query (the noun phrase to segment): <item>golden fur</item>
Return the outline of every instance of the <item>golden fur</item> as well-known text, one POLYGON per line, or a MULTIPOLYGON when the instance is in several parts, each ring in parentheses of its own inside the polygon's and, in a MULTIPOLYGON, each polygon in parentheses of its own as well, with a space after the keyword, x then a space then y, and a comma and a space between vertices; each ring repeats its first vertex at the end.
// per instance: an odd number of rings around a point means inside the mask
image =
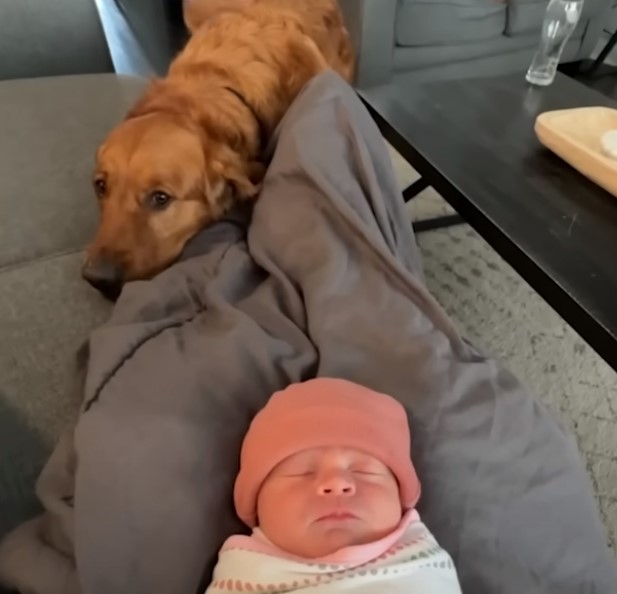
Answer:
POLYGON ((116 271, 114 282, 153 276, 176 259, 188 240, 201 228, 221 217, 234 201, 256 198, 264 172, 262 159, 263 135, 270 135, 300 90, 312 77, 330 67, 348 80, 352 78, 353 55, 346 29, 336 0, 188 0, 185 4, 185 20, 193 34, 186 47, 173 62, 166 78, 154 82, 122 123, 112 131, 98 151, 95 182, 100 204, 100 226, 87 254, 83 275, 96 285, 91 274, 102 262, 116 271))

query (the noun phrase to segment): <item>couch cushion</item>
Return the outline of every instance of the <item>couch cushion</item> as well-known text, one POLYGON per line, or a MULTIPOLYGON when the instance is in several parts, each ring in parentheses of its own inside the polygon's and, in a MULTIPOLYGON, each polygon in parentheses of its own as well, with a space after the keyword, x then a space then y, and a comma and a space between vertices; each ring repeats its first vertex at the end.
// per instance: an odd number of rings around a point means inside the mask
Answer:
MULTIPOLYGON (((425 55, 426 65, 407 70, 402 70, 395 75, 395 84, 416 84, 422 82, 427 82, 499 76, 508 73, 518 73, 524 82, 524 73, 531 61, 537 45, 535 41, 533 43, 522 46, 514 45, 512 49, 504 53, 485 53, 479 57, 458 61, 446 57, 452 55, 452 48, 442 48, 448 50, 447 55, 438 55, 439 61, 435 60, 435 55, 425 55)), ((562 57, 565 62, 575 60, 579 56, 581 40, 571 40, 564 50, 562 57)), ((400 63, 404 63, 405 57, 400 55, 400 63)), ((411 51, 411 48, 399 48, 400 50, 411 51)), ((425 49, 442 50, 435 47, 425 49)), ((509 39, 518 41, 519 37, 509 39)), ((460 48, 464 46, 456 46, 460 48)))
MULTIPOLYGON (((397 47, 394 52, 393 61, 395 74, 440 65, 447 66, 467 61, 481 59, 486 57, 501 56, 527 49, 531 52, 525 60, 526 63, 520 65, 521 72, 527 67, 538 44, 538 32, 524 35, 518 35, 513 37, 502 35, 493 39, 475 43, 465 43, 454 45, 429 46, 412 48, 408 47, 397 47)), ((563 56, 564 60, 576 54, 579 50, 581 42, 582 30, 576 31, 569 41, 563 56)))
POLYGON ((96 208, 90 185, 90 179, 94 150, 105 134, 123 115, 142 90, 142 80, 109 75, 77 76, 0 82, 0 175, 3 185, 0 195, 0 418, 0 536, 31 514, 36 505, 33 488, 35 479, 48 456, 55 438, 66 421, 76 410, 78 397, 72 385, 75 374, 73 363, 76 350, 93 328, 107 317, 110 306, 80 278, 81 249, 92 235, 96 221, 96 208))
POLYGON ((489 39, 503 34, 506 22, 506 4, 495 0, 401 0, 396 21, 396 43, 401 46, 439 45, 443 44, 452 45, 489 39))
POLYGON ((75 384, 75 356, 79 347, 88 337, 91 330, 106 319, 111 306, 79 277, 81 254, 73 254, 29 263, 0 272, 0 371, 0 539, 10 529, 31 515, 37 505, 34 494, 34 482, 50 453, 55 440, 67 421, 77 412, 80 395, 75 384))
MULTIPOLYGON (((507 7, 506 35, 515 35, 533 32, 538 32, 541 30, 544 17, 548 2, 547 0, 508 0, 507 7)), ((587 20, 598 13, 601 9, 608 4, 603 0, 584 0, 582 15, 577 27, 579 35, 582 35, 583 30, 587 24, 587 20)))
POLYGON ((90 179, 96 147, 110 128, 119 121, 142 90, 144 82, 140 79, 105 74, 6 81, 0 83, 0 175, 3 185, 0 195, 0 269, 40 257, 82 249, 95 229, 96 209, 90 179))
POLYGON ((436 65, 453 63, 480 58, 489 55, 496 55, 509 53, 524 48, 534 48, 537 44, 537 36, 535 35, 519 36, 513 38, 501 35, 492 39, 474 43, 453 44, 412 48, 408 47, 397 47, 394 52, 393 61, 395 72, 403 72, 436 65))

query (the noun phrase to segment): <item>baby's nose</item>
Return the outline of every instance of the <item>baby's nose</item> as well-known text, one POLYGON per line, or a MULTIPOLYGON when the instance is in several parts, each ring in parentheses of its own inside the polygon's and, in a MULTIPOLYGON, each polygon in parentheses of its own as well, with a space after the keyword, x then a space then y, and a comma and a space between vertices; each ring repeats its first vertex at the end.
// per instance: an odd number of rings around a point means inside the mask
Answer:
POLYGON ((335 473, 323 478, 318 484, 318 494, 324 496, 353 496, 356 491, 355 483, 347 473, 335 473))

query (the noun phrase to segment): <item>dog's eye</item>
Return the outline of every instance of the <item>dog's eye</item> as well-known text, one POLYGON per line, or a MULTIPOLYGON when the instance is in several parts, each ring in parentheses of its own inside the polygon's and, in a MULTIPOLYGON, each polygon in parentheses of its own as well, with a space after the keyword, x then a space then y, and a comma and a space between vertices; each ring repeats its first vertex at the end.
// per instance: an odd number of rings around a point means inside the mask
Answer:
POLYGON ((94 186, 95 192, 98 197, 100 197, 104 196, 107 191, 107 184, 105 180, 101 178, 94 180, 94 186))
POLYGON ((161 191, 155 191, 150 194, 147 202, 149 207, 156 210, 161 210, 167 207, 172 200, 171 196, 165 192, 161 191))

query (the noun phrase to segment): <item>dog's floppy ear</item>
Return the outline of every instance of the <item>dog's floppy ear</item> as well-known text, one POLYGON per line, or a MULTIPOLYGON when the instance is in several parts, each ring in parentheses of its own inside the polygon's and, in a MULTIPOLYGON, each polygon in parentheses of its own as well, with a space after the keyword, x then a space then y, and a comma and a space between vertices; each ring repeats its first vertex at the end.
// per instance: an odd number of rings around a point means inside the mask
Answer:
POLYGON ((157 112, 172 115, 180 122, 200 135, 209 169, 220 179, 224 179, 232 190, 235 198, 242 200, 255 198, 259 192, 265 169, 264 165, 257 161, 260 141, 259 134, 259 126, 246 107, 241 104, 224 87, 217 85, 205 85, 201 87, 173 84, 166 80, 153 80, 146 93, 128 114, 127 118, 139 117, 157 112))

